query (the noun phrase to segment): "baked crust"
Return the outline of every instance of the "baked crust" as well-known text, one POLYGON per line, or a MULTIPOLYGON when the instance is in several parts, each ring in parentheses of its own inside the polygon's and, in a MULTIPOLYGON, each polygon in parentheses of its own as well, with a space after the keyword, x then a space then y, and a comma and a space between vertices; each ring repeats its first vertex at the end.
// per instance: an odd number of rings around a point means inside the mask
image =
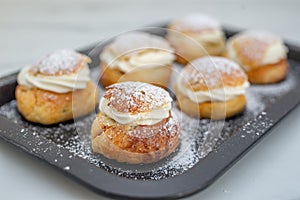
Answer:
POLYGON ((286 59, 284 59, 277 63, 261 66, 247 72, 248 78, 251 83, 258 84, 267 84, 274 83, 278 82, 282 80, 287 76, 288 68, 288 63, 286 59))
POLYGON ((190 63, 182 70, 180 79, 180 83, 187 89, 189 89, 195 92, 200 91, 206 91, 214 89, 219 89, 225 87, 236 87, 244 84, 247 80, 247 76, 245 72, 234 62, 228 59, 221 57, 206 57, 200 58, 195 60, 190 63))
POLYGON ((23 116, 23 117, 29 121, 46 125, 54 124, 72 119, 78 117, 83 116, 93 111, 98 101, 98 90, 95 84, 90 81, 85 89, 77 90, 73 92, 63 93, 57 93, 36 88, 29 88, 25 86, 19 85, 17 86, 15 94, 16 95, 17 107, 19 111, 23 116))
POLYGON ((30 72, 35 75, 39 75, 37 74, 48 76, 56 76, 72 74, 77 72, 84 67, 89 63, 91 63, 91 59, 87 56, 76 52, 76 51, 69 49, 62 49, 64 50, 57 51, 47 55, 38 62, 32 66, 30 72))
POLYGON ((192 101, 187 97, 183 94, 181 92, 175 84, 174 89, 176 94, 178 107, 184 112, 190 116, 195 117, 204 118, 208 118, 216 120, 218 120, 231 117, 243 111, 246 105, 246 100, 245 95, 240 95, 234 98, 227 101, 221 102, 207 102, 199 103, 199 104, 192 101))
POLYGON ((199 14, 193 14, 177 19, 173 20, 168 26, 169 30, 166 37, 171 44, 175 50, 177 57, 176 61, 180 63, 185 64, 197 58, 205 56, 217 56, 221 55, 225 48, 225 39, 223 31, 221 30, 221 26, 218 20, 213 17, 207 15, 199 14), (210 35, 214 34, 214 32, 220 34, 213 40, 202 40, 196 38, 201 38, 201 36, 210 35))
POLYGON ((177 119, 170 115, 170 117, 150 126, 141 125, 135 126, 123 125, 118 123, 101 113, 99 113, 93 123, 91 128, 92 148, 94 152, 102 154, 108 158, 117 160, 119 162, 126 162, 131 164, 148 163, 152 163, 162 159, 175 151, 180 142, 179 131, 180 133, 180 127, 177 119))
POLYGON ((225 56, 235 60, 243 67, 246 72, 251 83, 260 84, 266 84, 275 83, 282 80, 286 77, 288 69, 288 65, 286 57, 287 47, 284 46, 283 41, 279 37, 267 32, 259 31, 252 31, 248 32, 243 32, 238 34, 234 36, 228 40, 227 48, 227 52, 225 56), (274 47, 272 46, 277 44, 279 44, 282 51, 284 51, 284 47, 286 52, 281 52, 282 59, 276 63, 269 64, 265 64, 264 59, 268 58, 268 49, 274 47))
POLYGON ((115 68, 113 69, 107 66, 106 62, 101 62, 100 65, 102 75, 101 73, 100 81, 103 87, 106 87, 115 83, 119 82, 134 81, 138 81, 153 84, 162 87, 167 88, 168 86, 172 71, 172 69, 171 65, 164 66, 160 67, 143 69, 137 69, 131 72, 125 73, 115 68))
POLYGON ((250 31, 246 32, 242 32, 232 37, 228 41, 228 50, 233 50, 234 54, 230 56, 235 56, 230 59, 235 59, 247 71, 253 70, 263 65, 263 61, 265 58, 268 51, 267 50, 277 43, 282 43, 281 38, 272 34, 272 33, 260 31, 250 31))

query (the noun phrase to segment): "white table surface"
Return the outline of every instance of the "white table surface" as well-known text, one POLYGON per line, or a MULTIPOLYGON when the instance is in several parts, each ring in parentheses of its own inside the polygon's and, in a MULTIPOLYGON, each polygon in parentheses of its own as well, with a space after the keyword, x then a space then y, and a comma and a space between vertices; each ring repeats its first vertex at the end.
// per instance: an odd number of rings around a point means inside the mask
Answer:
MULTIPOLYGON (((35 61, 43 55, 54 50, 67 47, 77 48, 125 31, 191 13, 204 12, 218 17, 222 23, 228 24, 247 29, 266 29, 300 44, 300 11, 300 1, 235 0, 225 1, 219 0, 191 1, 167 0, 163 1, 155 0, 108 1, 98 0, 54 0, 50 1, 34 0, 0 0, 0 76, 5 75, 35 61)), ((300 122, 300 108, 297 108, 278 124, 265 139, 256 146, 224 175, 204 191, 186 199, 247 199, 300 199, 300 122)), ((0 140, 0 199, 41 199, 45 200, 60 199, 105 199, 66 177, 56 170, 16 149, 10 145, 0 140)))

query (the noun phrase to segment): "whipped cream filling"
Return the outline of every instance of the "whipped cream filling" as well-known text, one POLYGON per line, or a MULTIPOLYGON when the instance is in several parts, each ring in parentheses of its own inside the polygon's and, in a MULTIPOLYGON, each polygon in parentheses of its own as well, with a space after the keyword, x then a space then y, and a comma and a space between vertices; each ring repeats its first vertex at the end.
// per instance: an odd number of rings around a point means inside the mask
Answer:
MULTIPOLYGON (((288 48, 281 42, 283 41, 278 41, 268 46, 263 56, 259 63, 261 66, 269 64, 274 64, 287 57, 288 48)), ((227 50, 229 57, 233 60, 238 63, 247 71, 251 70, 251 67, 243 64, 243 63, 240 62, 237 56, 237 54, 234 48, 233 49, 232 41, 229 41, 227 48, 227 50)))
POLYGON ((177 86, 181 93, 188 97, 190 100, 196 103, 221 101, 222 102, 227 101, 236 97, 236 96, 243 95, 246 93, 246 89, 250 86, 249 82, 247 81, 242 85, 235 87, 227 87, 205 91, 192 91, 191 89, 185 88, 184 88, 181 83, 181 79, 180 77, 178 83, 177 81, 177 86))
POLYGON ((130 55, 129 59, 124 60, 119 58, 111 52, 109 51, 105 51, 100 55, 100 59, 105 62, 108 66, 109 67, 113 68, 117 68, 121 71, 127 73, 136 69, 138 69, 153 68, 171 64, 174 61, 175 57, 173 54, 173 52, 169 52, 160 50, 156 50, 152 51, 148 51, 141 53, 135 53, 130 55))
POLYGON ((286 58, 288 50, 281 41, 278 41, 271 45, 270 45, 266 51, 264 56, 261 62, 262 65, 271 64, 273 64, 279 62, 281 60, 286 58))
POLYGON ((148 112, 133 114, 122 112, 120 112, 115 109, 108 106, 109 101, 106 98, 102 97, 100 101, 99 106, 100 112, 105 114, 110 118, 121 124, 134 125, 152 125, 157 123, 164 119, 168 118, 170 114, 171 107, 171 103, 166 104, 160 108, 152 110, 148 112))
POLYGON ((185 33, 190 37, 191 37, 195 40, 201 43, 218 43, 224 36, 224 34, 222 30, 218 29, 201 33, 185 33))
POLYGON ((30 72, 31 66, 26 67, 22 69, 17 78, 18 84, 31 88, 35 87, 41 89, 58 93, 65 93, 73 91, 77 89, 82 89, 86 88, 87 84, 90 80, 90 79, 89 75, 90 71, 87 65, 87 63, 85 66, 76 73, 64 75, 51 76, 47 75, 40 74, 34 75, 34 74, 30 72))
POLYGON ((192 32, 190 33, 184 33, 184 35, 181 34, 177 32, 169 31, 167 38, 171 41, 171 43, 176 46, 179 47, 183 45, 193 45, 192 41, 191 38, 196 41, 195 43, 194 45, 200 45, 196 43, 197 42, 201 44, 210 44, 210 43, 214 44, 219 42, 223 39, 224 35, 223 31, 219 29, 215 29, 217 30, 203 32, 197 33, 192 32))

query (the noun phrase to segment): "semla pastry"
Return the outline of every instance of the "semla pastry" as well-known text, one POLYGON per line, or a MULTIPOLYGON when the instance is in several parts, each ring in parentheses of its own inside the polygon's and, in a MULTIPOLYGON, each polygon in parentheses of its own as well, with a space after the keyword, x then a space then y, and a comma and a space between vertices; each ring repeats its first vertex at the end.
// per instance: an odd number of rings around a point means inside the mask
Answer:
POLYGON ((150 84, 138 82, 123 82, 109 86, 100 101, 99 107, 100 111, 93 123, 91 130, 92 148, 95 153, 101 153, 106 157, 121 162, 125 162, 133 164, 144 163, 150 163, 158 161, 174 152, 180 141, 180 128, 179 123, 175 115, 171 111, 171 104, 172 100, 168 92, 161 88, 150 84))
POLYGON ((89 57, 68 49, 60 50, 46 56, 38 62, 36 64, 23 68, 20 72, 17 79, 18 83, 15 94, 16 95, 17 107, 20 113, 29 121, 46 125, 53 124, 64 121, 87 114, 94 110, 97 103, 97 87, 91 80, 89 76, 90 71, 88 65, 91 61, 89 57))
POLYGON ((230 117, 242 112, 245 107, 246 103, 245 91, 249 84, 247 80, 247 76, 238 64, 225 58, 219 57, 203 57, 193 61, 183 69, 175 85, 175 92, 177 96, 177 102, 180 109, 187 114, 194 117, 217 119, 222 119, 230 117))
POLYGON ((171 44, 174 48, 177 56, 177 61, 180 63, 185 64, 188 62, 197 58, 209 55, 214 56, 219 56, 224 52, 225 48, 225 37, 222 29, 219 22, 213 17, 201 14, 194 14, 172 21, 168 26, 168 32, 166 37, 171 44))
POLYGON ((100 65, 102 73, 100 79, 101 84, 105 87, 118 82, 131 81, 139 81, 153 84, 167 88, 172 70, 171 66, 175 58, 173 50, 169 44, 164 38, 155 35, 147 34, 149 33, 134 31, 136 32, 130 32, 119 36, 112 42, 105 47, 104 48, 100 55, 100 65))
POLYGON ((262 31, 247 31, 238 34, 229 39, 227 46, 227 57, 235 61, 241 65, 246 72, 248 76, 249 82, 257 84, 265 84, 274 83, 282 80, 286 77, 288 69, 287 56, 288 49, 283 43, 282 39, 268 32, 262 31))

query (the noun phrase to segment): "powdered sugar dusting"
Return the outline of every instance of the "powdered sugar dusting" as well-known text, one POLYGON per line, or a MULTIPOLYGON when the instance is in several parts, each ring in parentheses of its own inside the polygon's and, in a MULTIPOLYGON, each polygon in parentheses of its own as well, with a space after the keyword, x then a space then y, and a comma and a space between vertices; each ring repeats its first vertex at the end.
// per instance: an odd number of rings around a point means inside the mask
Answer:
POLYGON ((182 80, 185 85, 189 85, 193 86, 198 84, 202 86, 202 88, 208 88, 210 89, 219 88, 223 86, 231 86, 242 85, 247 79, 246 75, 239 65, 232 61, 225 58, 219 57, 204 57, 195 60, 190 63, 183 71, 182 76, 182 80))
POLYGON ((271 44, 277 41, 281 42, 282 40, 277 36, 269 32, 265 31, 247 31, 243 33, 241 33, 242 38, 243 37, 251 38, 253 39, 263 43, 270 44, 271 44))
POLYGON ((248 31, 237 34, 235 37, 234 35, 229 41, 233 46, 233 51, 234 49, 237 53, 237 54, 246 59, 248 59, 253 62, 256 61, 260 61, 264 56, 267 49, 268 48, 273 44, 277 42, 279 43, 283 43, 281 39, 277 36, 271 33, 264 31, 248 31))
POLYGON ((35 73, 39 73, 47 75, 55 75, 60 74, 58 75, 71 73, 75 71, 82 60, 84 57, 87 63, 89 59, 85 56, 78 53, 73 50, 69 49, 62 49, 64 50, 59 50, 50 54, 46 56, 35 64, 34 66, 33 64, 32 71, 35 73))
POLYGON ((219 29, 220 28, 220 24, 218 20, 210 16, 201 14, 191 14, 193 15, 189 15, 181 19, 176 20, 171 24, 171 28, 180 31, 202 31, 219 29))
POLYGON ((295 74, 291 74, 294 72, 290 72, 287 77, 286 80, 282 81, 283 82, 267 85, 251 85, 251 87, 247 90, 246 94, 247 104, 247 110, 251 111, 254 115, 255 116, 261 111, 263 110, 269 105, 273 104, 278 98, 282 96, 289 91, 294 89, 297 84, 297 75, 295 74), (265 103, 260 103, 263 102, 265 103))
POLYGON ((113 108, 120 112, 127 112, 134 113, 151 111, 151 110, 159 108, 168 103, 172 102, 172 98, 170 96, 168 92, 161 88, 150 84, 138 82, 123 82, 119 83, 106 87, 107 91, 102 96, 108 100, 108 106, 113 108))

